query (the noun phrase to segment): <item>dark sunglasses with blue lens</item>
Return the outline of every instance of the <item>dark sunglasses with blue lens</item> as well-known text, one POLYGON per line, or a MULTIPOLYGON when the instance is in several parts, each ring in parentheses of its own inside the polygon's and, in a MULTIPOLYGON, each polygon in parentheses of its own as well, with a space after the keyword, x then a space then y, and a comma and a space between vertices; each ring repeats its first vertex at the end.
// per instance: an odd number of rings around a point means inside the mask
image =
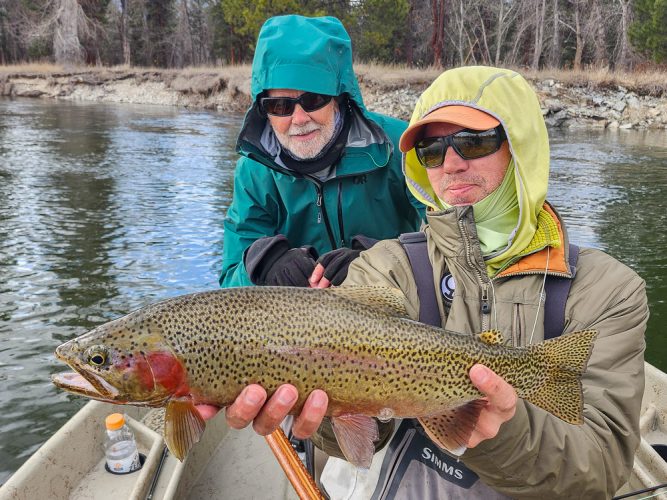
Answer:
POLYGON ((296 104, 299 104, 305 112, 313 112, 318 110, 330 103, 334 96, 316 93, 307 92, 296 98, 288 97, 262 97, 260 100, 260 108, 264 113, 275 116, 283 117, 292 115, 295 109, 296 104))
POLYGON ((503 127, 499 125, 492 129, 482 131, 467 129, 445 136, 424 138, 415 143, 414 149, 420 164, 426 168, 436 168, 443 164, 447 149, 451 146, 460 157, 467 160, 475 159, 490 155, 498 151, 506 137, 503 127))

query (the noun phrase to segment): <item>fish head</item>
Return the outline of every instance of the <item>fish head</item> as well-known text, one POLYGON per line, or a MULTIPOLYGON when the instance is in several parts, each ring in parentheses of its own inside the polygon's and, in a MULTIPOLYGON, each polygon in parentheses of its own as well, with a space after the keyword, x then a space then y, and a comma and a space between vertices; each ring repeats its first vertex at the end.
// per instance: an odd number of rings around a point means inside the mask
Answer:
POLYGON ((130 404, 144 406, 162 406, 170 397, 182 395, 187 388, 185 371, 181 362, 167 346, 159 333, 145 324, 138 328, 135 322, 126 320, 127 317, 104 324, 81 336, 73 339, 57 347, 55 354, 56 358, 68 364, 75 371, 53 375, 52 380, 55 385, 69 392, 102 401, 120 404, 130 404))

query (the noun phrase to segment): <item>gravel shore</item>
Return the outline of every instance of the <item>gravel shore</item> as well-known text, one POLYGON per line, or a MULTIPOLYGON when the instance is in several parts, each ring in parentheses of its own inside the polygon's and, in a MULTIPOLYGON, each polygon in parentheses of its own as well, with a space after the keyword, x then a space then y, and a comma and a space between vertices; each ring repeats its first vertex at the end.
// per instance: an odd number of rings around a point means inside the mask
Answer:
MULTIPOLYGON (((219 70, 189 70, 105 69, 41 72, 0 71, 0 95, 11 97, 53 98, 88 101, 167 105, 235 112, 244 112, 250 104, 250 68, 246 66, 227 71, 223 67, 219 70)), ((548 127, 645 129, 650 128, 667 129, 667 99, 630 90, 618 85, 596 88, 590 85, 564 83, 550 78, 531 81, 539 97, 548 127)), ((432 79, 429 74, 419 78, 393 79, 389 81, 376 78, 367 71, 359 74, 360 85, 368 109, 409 120, 415 101, 432 79)))

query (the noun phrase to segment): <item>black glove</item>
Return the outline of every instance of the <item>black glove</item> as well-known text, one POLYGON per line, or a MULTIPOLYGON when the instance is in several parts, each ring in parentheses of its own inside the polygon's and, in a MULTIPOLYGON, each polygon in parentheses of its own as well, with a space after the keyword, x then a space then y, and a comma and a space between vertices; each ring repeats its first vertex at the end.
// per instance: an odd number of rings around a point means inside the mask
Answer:
POLYGON ((246 250, 244 257, 244 263, 250 279, 256 285, 295 286, 306 287, 310 285, 308 279, 314 270, 317 254, 312 246, 307 246, 296 248, 291 248, 284 234, 268 237, 264 237, 257 240, 246 250))
POLYGON ((335 286, 340 285, 346 277, 350 263, 364 250, 371 248, 378 240, 367 237, 363 235, 357 235, 352 238, 351 248, 342 248, 333 250, 324 254, 318 259, 317 263, 322 264, 325 270, 323 276, 335 286))
POLYGON ((337 286, 343 282, 347 275, 349 264, 360 255, 361 250, 355 250, 348 248, 340 248, 326 253, 319 258, 317 262, 324 267, 324 278, 330 281, 332 285, 337 286))

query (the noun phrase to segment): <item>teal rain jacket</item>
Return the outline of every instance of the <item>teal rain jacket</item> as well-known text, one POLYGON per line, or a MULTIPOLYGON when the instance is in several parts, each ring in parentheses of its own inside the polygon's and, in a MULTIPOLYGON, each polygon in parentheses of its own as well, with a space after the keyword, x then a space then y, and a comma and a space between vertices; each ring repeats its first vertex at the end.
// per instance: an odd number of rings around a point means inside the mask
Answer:
POLYGON ((260 31, 252 67, 251 95, 254 103, 247 112, 237 143, 237 150, 241 156, 236 166, 233 199, 224 222, 223 261, 220 282, 222 287, 251 285, 243 261, 243 253, 257 238, 284 234, 292 246, 312 245, 320 255, 336 248, 349 247, 353 237, 359 234, 378 239, 392 238, 402 233, 418 230, 425 208, 408 191, 401 169, 401 156, 397 146, 399 138, 406 127, 405 122, 366 110, 352 65, 351 41, 341 22, 333 17, 310 18, 289 15, 269 18, 260 31), (266 118, 258 109, 257 98, 265 89, 284 88, 334 95, 348 94, 351 107, 351 125, 346 146, 332 176, 323 181, 311 176, 304 176, 286 168, 276 157, 276 140, 266 118))

